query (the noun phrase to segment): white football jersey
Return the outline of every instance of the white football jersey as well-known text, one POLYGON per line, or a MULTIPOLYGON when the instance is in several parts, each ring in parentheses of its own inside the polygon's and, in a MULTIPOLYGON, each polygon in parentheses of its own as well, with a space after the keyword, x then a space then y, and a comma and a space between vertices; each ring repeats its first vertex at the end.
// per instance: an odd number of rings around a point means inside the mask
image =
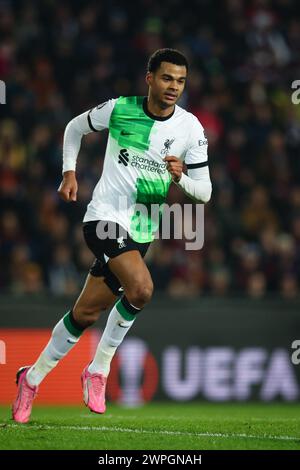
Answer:
POLYGON ((94 190, 91 202, 88 205, 83 221, 104 220, 115 222, 121 225, 135 241, 142 243, 152 241, 157 230, 162 210, 172 179, 163 160, 166 155, 173 155, 185 162, 189 169, 205 167, 208 163, 207 148, 207 140, 202 126, 194 115, 176 105, 173 114, 165 118, 154 116, 147 110, 147 97, 132 96, 112 99, 92 109, 88 115, 88 120, 91 130, 98 131, 108 127, 109 133, 102 175, 94 190), (152 205, 156 205, 156 210, 151 212, 152 205))

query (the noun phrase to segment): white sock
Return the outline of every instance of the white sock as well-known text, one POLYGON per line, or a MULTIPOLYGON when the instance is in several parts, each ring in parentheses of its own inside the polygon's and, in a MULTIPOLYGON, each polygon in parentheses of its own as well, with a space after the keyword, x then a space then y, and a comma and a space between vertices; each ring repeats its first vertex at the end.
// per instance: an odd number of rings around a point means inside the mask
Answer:
POLYGON ((39 385, 46 376, 58 363, 74 346, 79 340, 83 330, 78 328, 78 325, 74 325, 74 320, 72 316, 72 312, 70 310, 57 324, 53 330, 51 338, 47 345, 33 366, 29 370, 26 376, 29 385, 35 386, 39 385))
POLYGON ((122 299, 118 300, 110 312, 107 323, 98 346, 93 360, 87 370, 91 373, 100 373, 106 377, 109 375, 111 361, 118 347, 122 342, 125 336, 135 321, 136 315, 141 309, 139 309, 130 304, 124 296, 122 299))

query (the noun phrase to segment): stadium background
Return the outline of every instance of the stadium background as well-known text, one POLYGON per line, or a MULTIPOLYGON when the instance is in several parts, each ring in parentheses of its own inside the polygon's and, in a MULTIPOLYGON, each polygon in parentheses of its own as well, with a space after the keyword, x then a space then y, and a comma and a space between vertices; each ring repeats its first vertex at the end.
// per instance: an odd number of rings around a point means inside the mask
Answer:
MULTIPOLYGON (((191 67, 187 88, 180 103, 199 118, 207 131, 213 195, 205 210, 205 246, 200 252, 185 252, 184 240, 156 241, 146 258, 157 288, 154 300, 145 310, 115 360, 109 393, 110 399, 132 405, 158 398, 186 401, 194 399, 221 400, 298 400, 300 390, 299 365, 291 363, 292 341, 299 339, 300 225, 300 106, 292 103, 292 82, 300 77, 300 23, 297 2, 292 0, 220 1, 194 0, 184 4, 179 0, 125 2, 109 1, 94 2, 16 1, 0 1, 0 79, 6 83, 6 104, 0 105, 0 306, 0 403, 10 403, 15 392, 13 381, 16 368, 32 362, 47 340, 51 328, 76 299, 93 257, 82 240, 81 221, 93 188, 101 173, 106 140, 106 132, 90 134, 84 138, 78 162, 79 195, 77 204, 68 205, 60 201, 56 192, 61 179, 61 152, 64 127, 71 118, 111 97, 146 93, 144 78, 148 56, 158 47, 175 47, 187 54, 191 67)), ((99 328, 87 333, 80 343, 46 381, 39 403, 80 403, 81 399, 79 376, 99 338, 99 328)), ((168 202, 189 202, 173 184, 168 202)))

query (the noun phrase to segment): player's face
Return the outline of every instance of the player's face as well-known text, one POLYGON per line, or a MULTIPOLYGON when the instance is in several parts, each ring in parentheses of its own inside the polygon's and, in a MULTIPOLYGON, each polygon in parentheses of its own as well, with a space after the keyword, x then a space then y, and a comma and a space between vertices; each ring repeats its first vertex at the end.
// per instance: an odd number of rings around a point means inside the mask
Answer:
POLYGON ((187 73, 186 67, 177 65, 167 62, 162 62, 159 68, 156 72, 148 72, 146 76, 146 81, 150 88, 150 92, 153 99, 163 108, 167 108, 173 106, 179 99, 184 89, 187 73))

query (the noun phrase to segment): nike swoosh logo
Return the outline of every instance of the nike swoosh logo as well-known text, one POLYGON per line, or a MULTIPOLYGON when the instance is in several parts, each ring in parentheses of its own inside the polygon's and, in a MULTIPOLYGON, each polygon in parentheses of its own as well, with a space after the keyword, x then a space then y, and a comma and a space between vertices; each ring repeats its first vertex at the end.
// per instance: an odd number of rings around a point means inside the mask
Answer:
POLYGON ((118 326, 122 328, 129 328, 129 325, 124 326, 124 324, 123 326, 121 322, 118 322, 118 326))
POLYGON ((73 340, 68 339, 67 338, 67 342, 71 344, 75 344, 78 342, 73 340))
POLYGON ((135 134, 131 132, 127 132, 122 130, 121 133, 121 135, 127 136, 129 135, 133 135, 135 134))

